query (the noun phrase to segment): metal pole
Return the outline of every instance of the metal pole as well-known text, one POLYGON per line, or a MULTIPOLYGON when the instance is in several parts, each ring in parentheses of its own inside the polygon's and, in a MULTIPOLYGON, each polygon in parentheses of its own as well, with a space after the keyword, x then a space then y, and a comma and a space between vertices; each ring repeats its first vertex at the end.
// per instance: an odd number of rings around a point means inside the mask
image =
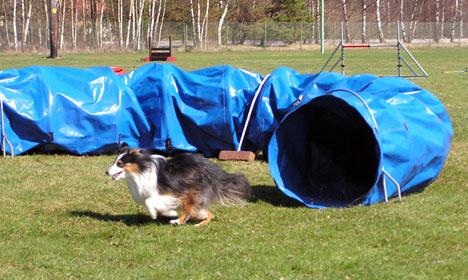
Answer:
POLYGON ((401 47, 400 34, 400 21, 398 21, 397 24, 397 66, 398 76, 401 76, 401 52, 400 45, 401 47))
POLYGON ((320 19, 320 29, 321 36, 320 34, 321 42, 321 54, 324 54, 325 49, 324 44, 324 9, 324 0, 321 0, 320 8, 321 12, 320 19))
POLYGON ((4 117, 4 113, 3 104, 3 100, 0 100, 1 112, 1 130, 2 144, 3 156, 5 159, 6 155, 5 140, 4 117))
POLYGON ((344 49, 343 45, 344 37, 343 22, 341 22, 340 28, 341 34, 340 41, 341 57, 341 71, 342 75, 345 75, 345 66, 344 49))

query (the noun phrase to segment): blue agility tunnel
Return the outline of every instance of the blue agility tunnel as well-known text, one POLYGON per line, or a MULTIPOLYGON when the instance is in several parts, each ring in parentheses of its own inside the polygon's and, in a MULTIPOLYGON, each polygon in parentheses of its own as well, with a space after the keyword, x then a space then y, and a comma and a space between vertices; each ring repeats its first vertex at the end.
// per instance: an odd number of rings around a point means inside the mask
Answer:
POLYGON ((32 151, 62 151, 74 154, 96 154, 116 151, 121 144, 150 149, 165 153, 173 151, 201 152, 207 156, 216 156, 220 150, 233 150, 239 146, 242 132, 246 131, 242 148, 253 151, 262 150, 269 163, 271 174, 278 187, 287 195, 311 207, 340 207, 381 202, 405 192, 426 186, 438 176, 449 152, 453 131, 447 112, 439 100, 427 91, 402 78, 361 75, 346 77, 335 73, 303 74, 282 66, 265 76, 229 66, 219 66, 188 72, 169 64, 148 64, 125 75, 117 75, 108 67, 81 69, 58 67, 32 67, 0 71, 0 98, 3 104, 2 117, 2 130, 12 145, 0 143, 2 150, 16 155, 32 151))
POLYGON ((453 131, 447 112, 439 101, 427 91, 402 78, 390 77, 379 78, 371 75, 362 75, 338 78, 335 74, 325 73, 316 76, 303 90, 304 99, 287 113, 277 126, 269 143, 268 152, 270 171, 278 187, 287 195, 311 207, 340 207, 359 204, 367 205, 384 201, 393 196, 399 196, 404 192, 423 188, 436 179, 441 170, 449 152, 453 131))

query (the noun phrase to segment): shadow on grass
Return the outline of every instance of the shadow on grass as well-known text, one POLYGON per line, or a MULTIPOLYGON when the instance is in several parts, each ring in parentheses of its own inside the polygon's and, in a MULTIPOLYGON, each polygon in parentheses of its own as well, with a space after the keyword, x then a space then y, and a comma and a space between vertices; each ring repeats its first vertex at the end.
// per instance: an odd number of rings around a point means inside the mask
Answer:
POLYGON ((157 220, 152 220, 148 215, 140 214, 116 215, 108 214, 104 214, 91 211, 70 211, 70 216, 81 217, 87 217, 106 222, 121 222, 129 226, 140 226, 151 223, 159 225, 164 225, 169 224, 170 218, 160 216, 157 220))
POLYGON ((251 201, 253 202, 262 201, 270 204, 274 206, 283 207, 288 207, 292 208, 305 207, 303 204, 287 196, 279 190, 274 186, 256 185, 258 186, 252 186, 253 199, 252 197, 251 201))

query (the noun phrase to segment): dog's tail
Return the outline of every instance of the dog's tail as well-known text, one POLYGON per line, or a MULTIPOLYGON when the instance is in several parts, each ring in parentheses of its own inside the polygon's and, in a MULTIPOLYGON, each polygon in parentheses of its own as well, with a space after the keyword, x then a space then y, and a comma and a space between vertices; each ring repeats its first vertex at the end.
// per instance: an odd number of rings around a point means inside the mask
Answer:
POLYGON ((251 196, 252 191, 248 181, 244 175, 239 173, 227 173, 223 179, 221 183, 221 188, 218 193, 219 199, 220 204, 227 206, 237 205, 241 205, 245 203, 251 196))

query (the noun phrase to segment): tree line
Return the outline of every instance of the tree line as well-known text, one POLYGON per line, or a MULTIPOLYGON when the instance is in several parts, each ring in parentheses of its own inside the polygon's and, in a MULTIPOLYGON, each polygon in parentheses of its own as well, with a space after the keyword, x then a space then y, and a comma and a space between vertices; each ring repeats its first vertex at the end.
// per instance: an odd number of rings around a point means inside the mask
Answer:
MULTIPOLYGON (((227 22, 233 23, 302 22, 314 24, 315 39, 319 39, 320 7, 320 0, 98 0, 1 0, 0 25, 0 45, 3 49, 28 50, 35 44, 51 46, 48 39, 52 37, 56 39, 57 48, 81 49, 80 42, 85 42, 93 48, 102 48, 106 41, 110 40, 123 49, 132 49, 139 50, 147 48, 148 41, 157 46, 161 42, 164 26, 168 22, 184 22, 185 33, 190 35, 194 47, 203 48, 208 46, 209 34, 215 34, 217 47, 223 45, 222 34, 227 22), (69 34, 67 40, 64 34, 69 34)), ((437 43, 443 35, 448 33, 451 40, 455 39, 455 33, 463 34, 463 22, 466 18, 467 1, 456 0, 325 0, 325 22, 343 22, 345 38, 348 42, 352 35, 356 38, 355 34, 350 34, 349 23, 359 23, 361 41, 367 40, 369 26, 373 25, 381 42, 386 40, 382 27, 392 22, 402 21, 402 38, 409 42, 413 38, 417 27, 421 22, 434 22, 434 39, 437 43)))

